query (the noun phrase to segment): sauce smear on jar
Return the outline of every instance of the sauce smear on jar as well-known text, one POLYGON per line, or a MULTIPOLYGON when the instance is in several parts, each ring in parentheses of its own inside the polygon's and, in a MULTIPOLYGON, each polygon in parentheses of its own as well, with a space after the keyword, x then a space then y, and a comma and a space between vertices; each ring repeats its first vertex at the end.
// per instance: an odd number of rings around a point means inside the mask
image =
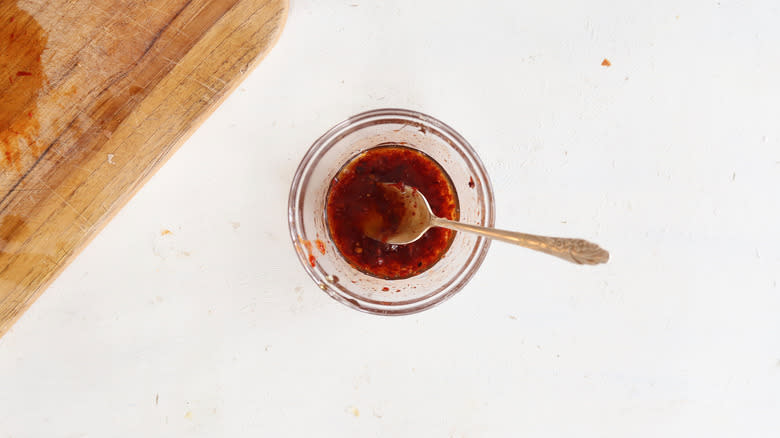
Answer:
POLYGON ((430 268, 443 256, 452 242, 456 232, 441 228, 431 228, 417 241, 404 245, 394 245, 378 241, 366 236, 364 230, 378 221, 385 224, 396 224, 404 212, 403 207, 386 198, 380 183, 399 183, 413 187, 424 195, 436 216, 458 221, 459 211, 457 196, 448 176, 437 162, 422 152, 397 144, 384 144, 367 150, 350 160, 338 173, 331 183, 326 202, 326 214, 329 232, 338 251, 353 267, 366 274, 385 279, 400 279, 412 277, 430 268))

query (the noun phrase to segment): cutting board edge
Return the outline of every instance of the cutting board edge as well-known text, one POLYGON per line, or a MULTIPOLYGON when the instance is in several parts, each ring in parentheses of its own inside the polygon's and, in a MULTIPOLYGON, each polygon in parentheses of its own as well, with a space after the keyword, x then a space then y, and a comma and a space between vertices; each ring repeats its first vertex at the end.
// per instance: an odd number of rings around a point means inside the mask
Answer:
POLYGON ((47 278, 33 291, 14 315, 0 322, 0 340, 4 337, 37 300, 59 276, 80 254, 141 189, 179 149, 194 133, 239 86, 258 66, 270 53, 279 41, 286 25, 289 13, 289 0, 278 0, 281 2, 282 16, 277 30, 266 50, 257 56, 243 73, 239 73, 231 83, 197 116, 193 119, 192 123, 162 156, 151 170, 142 177, 132 189, 118 198, 113 208, 95 224, 92 232, 85 236, 84 240, 77 245, 65 261, 49 272, 47 278))

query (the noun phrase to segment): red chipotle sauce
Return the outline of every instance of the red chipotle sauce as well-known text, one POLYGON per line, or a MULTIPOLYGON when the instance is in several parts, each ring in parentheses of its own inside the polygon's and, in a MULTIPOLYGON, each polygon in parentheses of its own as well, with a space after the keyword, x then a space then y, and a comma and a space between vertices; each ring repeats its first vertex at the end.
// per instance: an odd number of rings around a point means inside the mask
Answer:
POLYGON ((366 274, 385 279, 403 279, 419 274, 434 265, 446 253, 456 232, 440 228, 431 228, 417 241, 404 245, 387 244, 366 236, 363 230, 372 223, 376 223, 378 213, 383 216, 379 220, 386 224, 396 224, 404 214, 404 207, 385 197, 385 191, 379 183, 400 183, 417 189, 424 195, 436 216, 458 221, 459 211, 457 196, 448 176, 437 162, 422 152, 398 144, 383 144, 365 151, 350 160, 338 173, 331 183, 328 194, 326 212, 329 232, 338 251, 353 267, 366 274))

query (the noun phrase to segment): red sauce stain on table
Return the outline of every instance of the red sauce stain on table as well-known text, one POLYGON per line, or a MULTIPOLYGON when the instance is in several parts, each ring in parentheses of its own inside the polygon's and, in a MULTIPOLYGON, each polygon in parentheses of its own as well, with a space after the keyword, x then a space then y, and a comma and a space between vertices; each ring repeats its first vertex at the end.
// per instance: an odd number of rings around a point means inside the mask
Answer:
POLYGON ((47 42, 47 37, 43 30, 32 16, 16 7, 14 2, 0 4, 0 28, 0 79, 7 82, 0 86, 0 171, 11 168, 20 171, 26 154, 32 155, 30 159, 38 158, 39 154, 37 140, 40 125, 37 119, 37 110, 36 99, 46 80, 41 63, 41 58, 47 42))
POLYGON ((379 183, 396 183, 408 185, 420 191, 427 199, 433 212, 437 216, 455 220, 459 218, 458 200, 450 179, 438 163, 422 152, 406 147, 394 144, 379 146, 365 151, 350 160, 338 173, 331 183, 327 197, 326 214, 329 232, 336 247, 345 260, 361 272, 384 279, 402 279, 417 275, 430 268, 447 252, 456 232, 440 228, 431 228, 418 241, 405 245, 392 245, 365 236, 364 229, 377 221, 377 214, 381 214, 380 222, 387 224, 397 223, 404 214, 405 208, 402 204, 394 205, 393 200, 385 197, 385 192, 379 183))

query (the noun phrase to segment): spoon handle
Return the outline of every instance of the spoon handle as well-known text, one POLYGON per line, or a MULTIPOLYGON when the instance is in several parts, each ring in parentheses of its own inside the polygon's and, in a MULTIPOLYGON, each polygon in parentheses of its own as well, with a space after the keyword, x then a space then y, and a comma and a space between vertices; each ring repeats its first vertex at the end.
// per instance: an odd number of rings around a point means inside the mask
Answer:
POLYGON ((609 253, 594 243, 581 239, 569 238, 549 237, 509 231, 452 221, 440 218, 433 218, 432 225, 449 229, 477 234, 481 236, 514 244, 552 255, 576 264, 598 264, 607 262, 609 258, 609 253))

